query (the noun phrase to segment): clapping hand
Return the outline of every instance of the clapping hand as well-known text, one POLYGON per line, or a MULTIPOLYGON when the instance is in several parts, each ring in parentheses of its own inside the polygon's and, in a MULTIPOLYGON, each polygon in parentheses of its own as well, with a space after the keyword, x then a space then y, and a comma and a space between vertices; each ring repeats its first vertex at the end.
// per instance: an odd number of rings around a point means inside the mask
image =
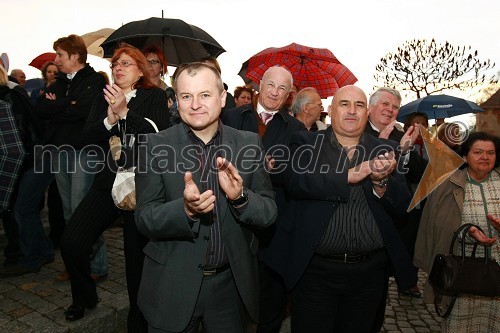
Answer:
POLYGON ((406 153, 410 147, 412 147, 419 134, 421 129, 420 125, 414 124, 416 125, 409 126, 406 132, 402 138, 400 142, 400 145, 402 154, 406 154, 406 153))
POLYGON ((379 138, 388 139, 390 134, 391 134, 394 129, 394 128, 396 121, 397 120, 393 120, 392 122, 387 125, 384 129, 379 132, 379 138))
POLYGON ((228 199, 233 200, 237 199, 241 195, 243 188, 243 182, 242 178, 239 174, 238 170, 235 168, 233 164, 226 159, 221 157, 217 157, 217 163, 219 183, 221 189, 225 192, 228 199))
POLYGON ((266 163, 267 171, 270 172, 272 171, 275 165, 275 159, 270 155, 266 155, 265 158, 266 163))
POLYGON ((121 88, 118 85, 115 84, 111 85, 107 85, 103 90, 105 99, 108 103, 109 107, 108 106, 108 120, 111 121, 113 120, 109 118, 109 114, 111 111, 120 119, 124 118, 128 114, 127 102, 124 94, 121 88))
POLYGON ((370 177, 372 181, 379 181, 388 177, 396 167, 397 163, 395 159, 395 155, 393 151, 387 152, 378 156, 370 161, 371 172, 370 177))
POLYGON ((53 93, 49 93, 49 92, 45 94, 46 99, 52 100, 56 100, 56 95, 53 93))
POLYGON ((214 209, 215 201, 216 198, 212 190, 208 190, 202 193, 201 194, 197 186, 194 182, 192 178, 192 173, 188 171, 185 174, 184 179, 185 183, 184 196, 184 206, 186 214, 193 219, 197 215, 207 213, 214 209))

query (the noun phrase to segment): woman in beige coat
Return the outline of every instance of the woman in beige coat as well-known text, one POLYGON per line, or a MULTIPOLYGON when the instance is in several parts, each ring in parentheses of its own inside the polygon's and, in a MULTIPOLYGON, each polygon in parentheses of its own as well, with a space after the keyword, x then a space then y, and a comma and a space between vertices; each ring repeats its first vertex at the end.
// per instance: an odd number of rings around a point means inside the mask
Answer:
MULTIPOLYGON (((497 239, 500 228, 500 168, 498 168, 499 138, 485 133, 478 132, 471 134, 462 147, 462 154, 468 166, 455 172, 439 186, 428 198, 421 218, 419 230, 417 237, 414 260, 415 265, 426 272, 430 272, 434 258, 438 254, 448 253, 450 244, 454 233, 462 224, 471 223, 478 225, 484 230, 485 234, 474 228, 469 235, 476 239, 491 246, 491 255, 493 259, 500 261, 500 243, 497 239)), ((500 297, 491 298, 469 295, 461 295, 457 300, 454 308, 450 315, 443 323, 443 332, 500 332, 500 297)), ((427 281, 424 287, 424 303, 434 303, 434 298, 432 288, 427 281)))

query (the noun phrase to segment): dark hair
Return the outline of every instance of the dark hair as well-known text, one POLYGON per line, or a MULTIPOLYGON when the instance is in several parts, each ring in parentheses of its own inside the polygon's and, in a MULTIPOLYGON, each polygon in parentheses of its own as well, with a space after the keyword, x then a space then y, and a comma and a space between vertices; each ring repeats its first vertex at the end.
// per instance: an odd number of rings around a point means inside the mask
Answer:
POLYGON ((149 75, 147 61, 143 53, 137 48, 126 43, 120 43, 118 48, 116 49, 110 63, 116 62, 123 53, 124 53, 131 57, 135 61, 137 65, 139 70, 143 73, 143 76, 139 78, 139 80, 132 85, 132 89, 141 88, 149 89, 157 86, 150 80, 149 75))
POLYGON ((148 54, 156 54, 158 57, 161 63, 162 67, 162 75, 164 75, 167 71, 167 66, 168 64, 164 54, 158 46, 154 45, 150 45, 142 49, 142 53, 146 56, 148 54))
POLYGON ((414 113, 409 115, 406 119, 404 123, 404 129, 407 130, 412 124, 413 126, 413 120, 417 117, 419 116, 425 118, 425 119, 428 124, 428 118, 427 114, 420 112, 416 112, 414 113))
POLYGON ((245 91, 249 93, 253 101, 254 95, 254 91, 252 88, 244 86, 239 86, 235 88, 234 93, 234 98, 239 98, 239 97, 243 91, 245 91))
POLYGON ((471 149, 474 143, 478 141, 488 141, 493 143, 495 148, 496 156, 494 167, 498 167, 499 163, 498 157, 500 153, 499 148, 500 150, 500 141, 499 137, 485 132, 472 132, 469 136, 462 144, 460 153, 463 157, 467 156, 471 149))
POLYGON ((47 78, 46 74, 49 66, 53 65, 54 66, 58 69, 56 65, 53 61, 48 61, 42 66, 41 70, 42 76, 44 80, 47 80, 47 78))
POLYGON ((53 43, 53 49, 55 50, 58 48, 60 48, 68 53, 68 55, 79 54, 79 60, 78 60, 80 64, 85 64, 87 59, 87 49, 84 40, 79 36, 74 34, 68 35, 70 36, 60 38, 53 43))
POLYGON ((171 87, 167 87, 165 90, 166 96, 167 94, 167 99, 171 99, 174 103, 176 101, 176 97, 174 89, 171 87))

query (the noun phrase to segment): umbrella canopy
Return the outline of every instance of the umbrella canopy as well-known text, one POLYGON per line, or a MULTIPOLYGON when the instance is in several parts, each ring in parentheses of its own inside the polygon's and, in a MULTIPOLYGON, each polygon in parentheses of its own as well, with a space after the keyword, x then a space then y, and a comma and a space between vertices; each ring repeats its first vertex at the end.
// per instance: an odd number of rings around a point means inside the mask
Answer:
POLYGON ((11 104, 0 100, 0 213, 8 207, 23 160, 25 152, 23 146, 14 118, 11 104))
POLYGON ((38 90, 44 89, 45 85, 45 83, 44 79, 40 78, 27 79, 24 87, 27 92, 31 95, 32 92, 38 90))
POLYGON ((239 74, 240 76, 248 78, 257 83, 259 83, 265 71, 270 67, 276 65, 280 65, 288 68, 291 72, 294 80, 294 84, 300 89, 310 86, 316 88, 321 98, 326 98, 333 95, 340 87, 355 83, 357 79, 348 68, 344 65, 335 57, 331 51, 325 48, 314 48, 294 43, 280 48, 268 48, 256 54, 243 64, 239 74), (248 62, 246 70, 244 66, 248 62))
POLYGON ((48 52, 39 55, 32 60, 29 64, 29 65, 38 69, 41 70, 41 69, 46 62, 50 61, 54 61, 56 57, 56 53, 52 52, 48 52))
POLYGON ((0 56, 1 59, 3 63, 4 67, 4 68, 8 73, 9 69, 9 58, 7 53, 2 53, 0 56))
POLYGON ((150 45, 155 45, 161 48, 170 66, 177 66, 183 63, 189 62, 198 61, 207 56, 212 56, 216 57, 226 51, 216 40, 203 30, 195 26, 191 25, 180 19, 162 18, 157 18, 153 17, 148 19, 139 21, 134 21, 126 24, 119 28, 106 39, 101 45, 104 50, 104 57, 112 57, 114 51, 118 46, 119 42, 125 42, 134 46, 140 49, 150 45))
POLYGON ((104 28, 99 30, 87 33, 81 36, 84 41, 87 48, 88 55, 89 54, 103 58, 104 54, 104 50, 100 45, 116 30, 114 29, 108 28, 104 28))
POLYGON ((429 119, 447 118, 468 113, 475 113, 485 111, 475 103, 464 99, 452 96, 442 94, 440 95, 429 95, 411 102, 401 107, 396 120, 403 123, 409 115, 417 112, 426 114, 429 119))

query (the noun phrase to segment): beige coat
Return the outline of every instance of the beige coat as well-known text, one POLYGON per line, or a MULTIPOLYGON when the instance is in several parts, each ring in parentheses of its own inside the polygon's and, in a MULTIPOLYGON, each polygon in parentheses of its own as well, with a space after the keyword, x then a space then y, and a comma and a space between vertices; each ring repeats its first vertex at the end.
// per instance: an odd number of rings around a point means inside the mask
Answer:
MULTIPOLYGON (((449 248, 454 232, 462 225, 462 212, 464 200, 465 186, 467 178, 467 168, 454 173, 429 195, 422 214, 415 246, 414 265, 427 273, 431 270, 434 258, 438 254, 445 254, 449 252, 449 248)), ((424 303, 434 303, 434 294, 432 289, 427 280, 424 287, 424 303)), ((500 173, 500 168, 496 168, 495 171, 500 173)))

